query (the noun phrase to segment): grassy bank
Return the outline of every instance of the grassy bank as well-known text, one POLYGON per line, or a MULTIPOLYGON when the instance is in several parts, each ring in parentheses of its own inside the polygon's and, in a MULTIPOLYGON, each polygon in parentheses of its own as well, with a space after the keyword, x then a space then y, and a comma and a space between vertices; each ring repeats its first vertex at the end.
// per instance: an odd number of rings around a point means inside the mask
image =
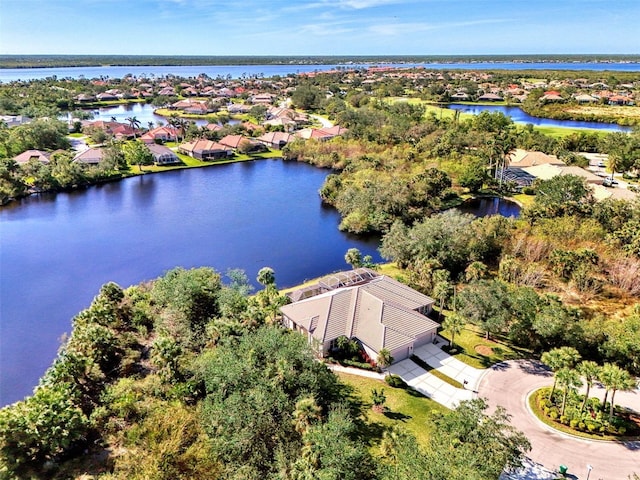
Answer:
POLYGON ((338 373, 339 379, 351 389, 350 396, 360 407, 361 418, 364 422, 363 434, 370 445, 379 445, 383 431, 397 425, 405 428, 413 434, 421 445, 426 446, 429 438, 433 431, 432 419, 434 415, 449 412, 447 408, 411 389, 400 389, 390 387, 383 381, 341 373, 338 373), (372 411, 371 392, 373 388, 379 390, 384 387, 386 412, 381 413, 372 411))

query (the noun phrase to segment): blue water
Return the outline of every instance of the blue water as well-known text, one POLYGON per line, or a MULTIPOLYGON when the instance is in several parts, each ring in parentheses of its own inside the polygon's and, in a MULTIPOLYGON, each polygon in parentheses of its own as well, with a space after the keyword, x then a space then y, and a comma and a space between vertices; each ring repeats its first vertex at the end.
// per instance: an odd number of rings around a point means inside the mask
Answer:
POLYGON ((521 209, 520 206, 514 202, 497 197, 483 197, 465 201, 461 206, 456 209, 462 212, 472 214, 477 217, 481 217, 495 215, 501 215, 505 217, 512 217, 519 218, 521 209))
POLYGON ((34 196, 0 209, 1 250, 0 255, 0 406, 28 396, 55 356, 61 335, 69 331, 71 318, 90 303, 102 284, 111 281, 127 286, 158 277, 175 266, 211 266, 222 273, 231 268, 243 268, 252 281, 262 266, 274 267, 279 287, 290 286, 334 271, 348 269, 343 257, 349 248, 356 247, 379 262, 378 237, 357 238, 338 231, 339 215, 334 209, 322 206, 318 192, 328 172, 302 163, 263 160, 142 176, 70 193, 34 196))
POLYGON ((615 124, 588 121, 558 120, 534 117, 524 112, 521 108, 516 106, 494 105, 478 105, 456 104, 449 104, 448 108, 457 110, 463 113, 467 113, 476 115, 484 111, 493 112, 500 112, 510 117, 515 123, 526 124, 530 123, 536 126, 575 128, 595 129, 609 131, 631 131, 633 127, 622 126, 615 124))
MULTIPOLYGON (((94 116, 93 120, 99 120, 110 121, 114 116, 118 122, 127 123, 126 119, 130 117, 135 116, 140 122, 142 128, 148 128, 148 123, 153 122, 155 126, 168 123, 168 118, 154 114, 155 107, 149 104, 136 103, 134 104, 121 105, 114 107, 104 107, 94 110, 94 116)), ((196 125, 201 126, 207 125, 208 121, 204 120, 196 120, 188 119, 194 121, 196 125)))
POLYGON ((203 73, 210 77, 235 78, 258 76, 271 77, 277 75, 283 76, 307 72, 322 71, 338 68, 363 68, 371 66, 421 67, 428 69, 450 70, 455 69, 478 70, 552 70, 629 71, 640 72, 640 63, 589 63, 579 62, 557 63, 488 62, 476 62, 474 63, 417 63, 395 64, 349 64, 311 65, 307 64, 200 66, 119 66, 85 67, 30 68, 18 69, 0 69, 0 82, 7 82, 21 80, 41 79, 55 76, 59 79, 64 78, 121 78, 129 74, 139 77, 163 76, 171 74, 187 78, 196 77, 203 73))

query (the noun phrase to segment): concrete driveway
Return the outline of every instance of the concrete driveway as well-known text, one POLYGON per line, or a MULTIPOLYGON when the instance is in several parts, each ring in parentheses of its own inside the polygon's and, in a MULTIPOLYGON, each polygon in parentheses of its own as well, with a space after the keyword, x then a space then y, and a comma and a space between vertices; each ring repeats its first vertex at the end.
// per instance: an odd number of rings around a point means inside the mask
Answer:
POLYGON ((433 375, 409 359, 395 363, 387 369, 392 373, 400 376, 407 384, 433 400, 453 410, 461 401, 472 399, 475 395, 471 390, 465 390, 456 388, 433 375))
MULTIPOLYGON (((544 425, 527 410, 527 398, 530 392, 553 383, 553 376, 538 362, 521 360, 497 363, 481 378, 478 390, 479 397, 486 398, 491 410, 501 404, 512 417, 511 424, 524 433, 531 443, 532 448, 528 456, 535 462, 557 472, 560 465, 566 465, 571 478, 585 480, 587 475, 587 464, 593 467, 589 478, 593 480, 626 480, 634 473, 640 474, 640 442, 607 442, 582 439, 561 434, 544 425)), ((621 391, 616 397, 616 403, 640 411, 640 395, 631 393, 623 396, 621 391)))
MULTIPOLYGON (((443 351, 435 344, 430 343, 415 349, 413 353, 418 357, 424 361, 430 366, 451 378, 463 384, 467 381, 466 389, 476 391, 481 377, 486 370, 474 368, 460 361, 443 351)), ((443 338, 441 342, 447 342, 443 338)), ((444 346, 447 343, 439 343, 444 346)))

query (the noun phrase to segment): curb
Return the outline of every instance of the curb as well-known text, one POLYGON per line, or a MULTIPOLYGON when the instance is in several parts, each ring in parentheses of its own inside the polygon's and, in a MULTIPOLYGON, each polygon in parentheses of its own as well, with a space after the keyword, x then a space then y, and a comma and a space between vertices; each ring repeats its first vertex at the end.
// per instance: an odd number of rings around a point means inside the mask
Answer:
POLYGON ((640 440, 633 440, 627 441, 612 439, 614 440, 597 439, 593 439, 582 437, 558 430, 540 420, 530 407, 529 399, 533 393, 540 389, 536 387, 536 389, 529 391, 524 398, 525 406, 527 411, 537 423, 544 427, 548 431, 555 433, 568 439, 578 440, 587 443, 599 443, 610 444, 612 443, 635 447, 640 447, 640 440))

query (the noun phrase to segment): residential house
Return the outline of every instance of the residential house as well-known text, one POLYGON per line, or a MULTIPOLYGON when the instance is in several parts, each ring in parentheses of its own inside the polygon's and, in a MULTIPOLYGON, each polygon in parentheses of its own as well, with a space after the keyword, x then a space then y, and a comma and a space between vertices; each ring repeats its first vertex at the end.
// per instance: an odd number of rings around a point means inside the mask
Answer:
POLYGON ((4 122, 8 127, 13 127, 18 126, 29 123, 33 120, 31 118, 23 115, 0 115, 0 122, 4 122))
POLYGON ((509 155, 508 165, 503 174, 503 180, 513 182, 520 188, 532 185, 536 178, 536 176, 526 170, 529 167, 544 165, 553 165, 564 166, 566 164, 555 156, 536 151, 530 151, 517 149, 509 155))
POLYGON ((295 135, 300 138, 308 140, 309 139, 313 139, 321 141, 325 141, 329 140, 335 136, 335 135, 327 132, 322 129, 306 128, 295 132, 295 135))
POLYGON ((96 94, 96 99, 99 101, 113 101, 118 100, 117 96, 113 94, 104 92, 97 95, 96 94))
POLYGON ((208 160, 225 158, 233 156, 233 149, 229 147, 213 141, 205 139, 198 139, 191 142, 181 144, 178 148, 179 152, 200 160, 208 160))
POLYGON ((277 149, 281 149, 288 143, 294 140, 296 138, 291 134, 283 132, 268 132, 257 138, 257 142, 258 141, 262 143, 268 147, 277 149))
POLYGON ((416 347, 435 341, 438 324, 426 316, 431 311, 434 300, 389 277, 367 269, 362 268, 327 276, 312 286, 289 294, 294 302, 281 308, 284 325, 303 334, 319 356, 326 356, 335 348, 337 339, 342 336, 356 340, 368 355, 375 359, 382 349, 388 349, 395 361, 407 359, 416 347))
POLYGON ((97 165, 103 160, 104 156, 104 150, 101 148, 90 148, 81 152, 80 152, 74 157, 73 162, 80 163, 86 165, 97 165))
POLYGON ((154 160, 154 164, 159 165, 166 165, 177 164, 182 163, 180 159, 174 151, 165 146, 153 143, 146 145, 149 150, 153 156, 154 160))
POLYGON ((179 131, 177 128, 170 125, 166 125, 152 129, 145 133, 140 137, 143 142, 147 144, 156 143, 164 143, 168 141, 177 141, 179 131))
POLYGON ((25 164, 33 160, 36 160, 44 164, 48 164, 50 161, 51 154, 40 150, 28 150, 14 157, 14 160, 19 164, 25 164))
POLYGON ((503 101, 503 97, 497 94, 493 93, 486 93, 480 96, 479 96, 477 100, 480 101, 489 101, 494 102, 503 101))

